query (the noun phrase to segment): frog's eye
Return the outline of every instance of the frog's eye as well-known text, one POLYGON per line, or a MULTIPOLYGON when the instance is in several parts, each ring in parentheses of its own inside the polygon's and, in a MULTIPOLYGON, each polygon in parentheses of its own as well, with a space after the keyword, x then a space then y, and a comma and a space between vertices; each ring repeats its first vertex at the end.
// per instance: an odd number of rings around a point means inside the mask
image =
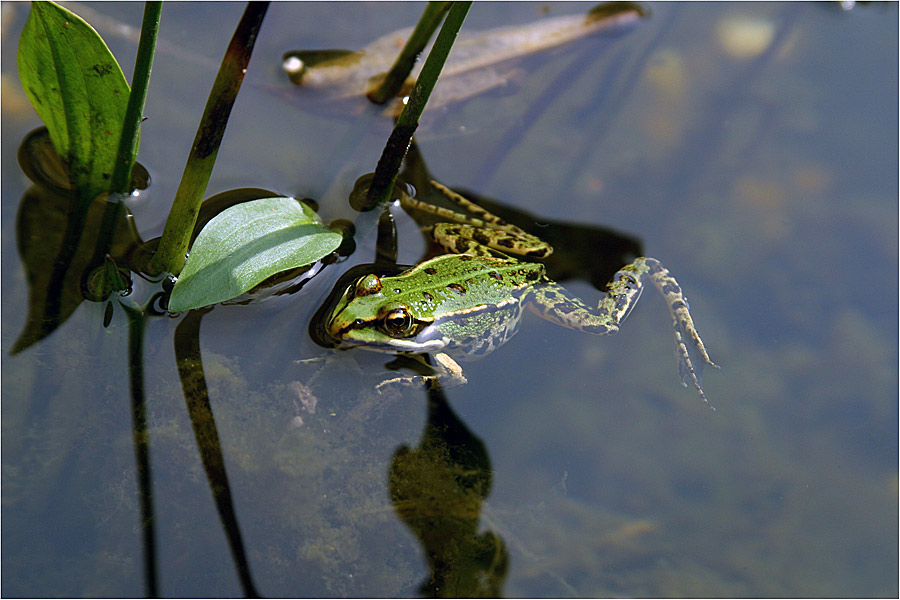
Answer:
POLYGON ((406 337, 411 333, 414 327, 414 320, 412 315, 407 306, 402 304, 398 304, 383 308, 378 320, 381 328, 384 333, 392 337, 406 337))
POLYGON ((382 284, 381 279, 376 275, 370 274, 360 278, 355 285, 355 297, 362 297, 377 293, 382 290, 382 284))

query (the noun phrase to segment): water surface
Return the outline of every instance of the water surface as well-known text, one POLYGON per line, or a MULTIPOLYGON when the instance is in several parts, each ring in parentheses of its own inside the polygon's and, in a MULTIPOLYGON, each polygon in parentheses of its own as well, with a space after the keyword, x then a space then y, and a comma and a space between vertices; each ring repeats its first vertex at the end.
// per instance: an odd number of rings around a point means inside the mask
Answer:
MULTIPOLYGON (((898 575, 897 5, 763 4, 653 4, 651 17, 614 40, 596 39, 525 61, 517 85, 429 113, 417 139, 435 177, 550 220, 609 227, 636 237, 678 277, 719 372, 707 372, 704 384, 716 412, 679 385, 665 305, 648 291, 616 337, 595 338, 527 317, 517 337, 483 361, 464 365, 470 384, 446 392, 463 430, 480 439, 490 463, 486 500, 474 500, 474 537, 493 531, 506 549, 509 569, 497 583, 508 596, 896 596, 898 575)), ((372 238, 358 239, 359 252, 294 294, 251 306, 218 307, 203 318, 199 336, 204 369, 240 532, 256 589, 265 596, 411 596, 430 574, 422 547, 390 501, 392 459, 400 446, 419 447, 427 414, 425 395, 413 389, 378 397, 371 390, 383 377, 384 356, 327 352, 310 341, 307 323, 343 269, 372 259, 372 238), (317 400, 314 414, 297 394, 297 383, 308 386, 317 400), (294 362, 329 355, 327 362, 294 362)), ((84 303, 55 334, 18 355, 9 354, 25 320, 28 289, 16 249, 15 215, 27 182, 14 161, 19 141, 40 122, 23 101, 15 73, 15 46, 28 6, 4 4, 2 218, 2 592, 4 596, 138 596, 146 592, 128 389, 127 326, 120 312, 104 330, 101 305, 84 303)), ((357 218, 345 201, 356 177, 373 170, 391 123, 374 110, 345 115, 312 110, 314 98, 293 88, 279 70, 281 53, 296 48, 359 48, 380 35, 416 21, 421 4, 272 4, 207 192, 253 186, 318 199, 324 219, 357 218)), ((172 348, 177 319, 157 318, 146 326, 145 369, 160 594, 183 596, 235 596, 243 592, 190 425, 172 348)), ((155 63, 140 156, 154 178, 148 199, 133 208, 145 239, 159 234, 221 54, 242 10, 241 4, 173 3, 164 7, 161 34, 168 44, 155 63)), ((541 18, 542 5, 483 3, 474 5, 464 27, 482 29, 541 18)), ((409 223, 400 220, 400 262, 416 261, 423 247, 409 223)), ((101 30, 129 75, 136 44, 101 30)), ((104 14, 138 27, 140 4, 104 4, 104 14)), ((593 302, 598 292, 581 280, 569 288, 593 302)), ((582 4, 553 3, 549 14, 584 11, 582 4)))

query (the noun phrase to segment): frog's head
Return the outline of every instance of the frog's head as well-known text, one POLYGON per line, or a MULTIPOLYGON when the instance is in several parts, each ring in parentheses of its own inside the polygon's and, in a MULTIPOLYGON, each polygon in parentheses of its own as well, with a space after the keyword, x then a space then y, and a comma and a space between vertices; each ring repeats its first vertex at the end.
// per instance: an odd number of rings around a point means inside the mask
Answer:
POLYGON ((434 318, 417 315, 415 309, 396 297, 398 292, 385 284, 390 278, 369 274, 358 279, 347 288, 327 322, 327 333, 338 342, 342 348, 361 347, 377 351, 419 353, 439 352, 448 341, 433 327, 434 318))

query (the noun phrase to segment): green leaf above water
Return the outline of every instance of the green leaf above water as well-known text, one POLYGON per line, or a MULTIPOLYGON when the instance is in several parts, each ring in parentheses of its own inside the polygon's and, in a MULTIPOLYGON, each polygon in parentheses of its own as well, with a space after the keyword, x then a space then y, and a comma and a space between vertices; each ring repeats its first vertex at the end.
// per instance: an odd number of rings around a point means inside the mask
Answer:
POLYGON ((75 14, 52 2, 34 2, 20 38, 17 56, 19 76, 26 94, 47 128, 56 151, 67 162, 71 180, 85 198, 92 198, 108 189, 115 161, 130 89, 119 65, 102 39, 93 28, 75 14))
POLYGON ((232 299, 248 291, 267 278, 277 273, 309 264, 327 255, 340 245, 343 236, 326 228, 313 210, 292 198, 276 197, 245 202, 225 210, 207 223, 194 242, 190 255, 173 289, 169 303, 169 311, 179 311, 201 307, 232 299))

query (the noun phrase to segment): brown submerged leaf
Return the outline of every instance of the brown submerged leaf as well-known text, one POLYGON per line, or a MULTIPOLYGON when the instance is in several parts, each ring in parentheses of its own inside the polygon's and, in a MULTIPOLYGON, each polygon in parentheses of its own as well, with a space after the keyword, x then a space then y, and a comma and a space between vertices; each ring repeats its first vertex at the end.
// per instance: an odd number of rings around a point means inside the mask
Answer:
MULTIPOLYGON (((514 81, 521 72, 509 63, 517 59, 564 45, 595 34, 615 34, 650 14, 641 4, 630 2, 610 2, 596 6, 586 15, 566 15, 542 19, 530 24, 501 27, 479 32, 461 32, 444 66, 441 77, 429 101, 428 109, 469 98, 514 81)), ((321 92, 331 100, 360 98, 376 86, 389 68, 412 31, 411 27, 384 35, 357 52, 345 50, 291 51, 284 55, 283 68, 295 84, 321 92)), ((421 60, 413 70, 407 82, 406 91, 410 88, 422 66, 421 60)))

